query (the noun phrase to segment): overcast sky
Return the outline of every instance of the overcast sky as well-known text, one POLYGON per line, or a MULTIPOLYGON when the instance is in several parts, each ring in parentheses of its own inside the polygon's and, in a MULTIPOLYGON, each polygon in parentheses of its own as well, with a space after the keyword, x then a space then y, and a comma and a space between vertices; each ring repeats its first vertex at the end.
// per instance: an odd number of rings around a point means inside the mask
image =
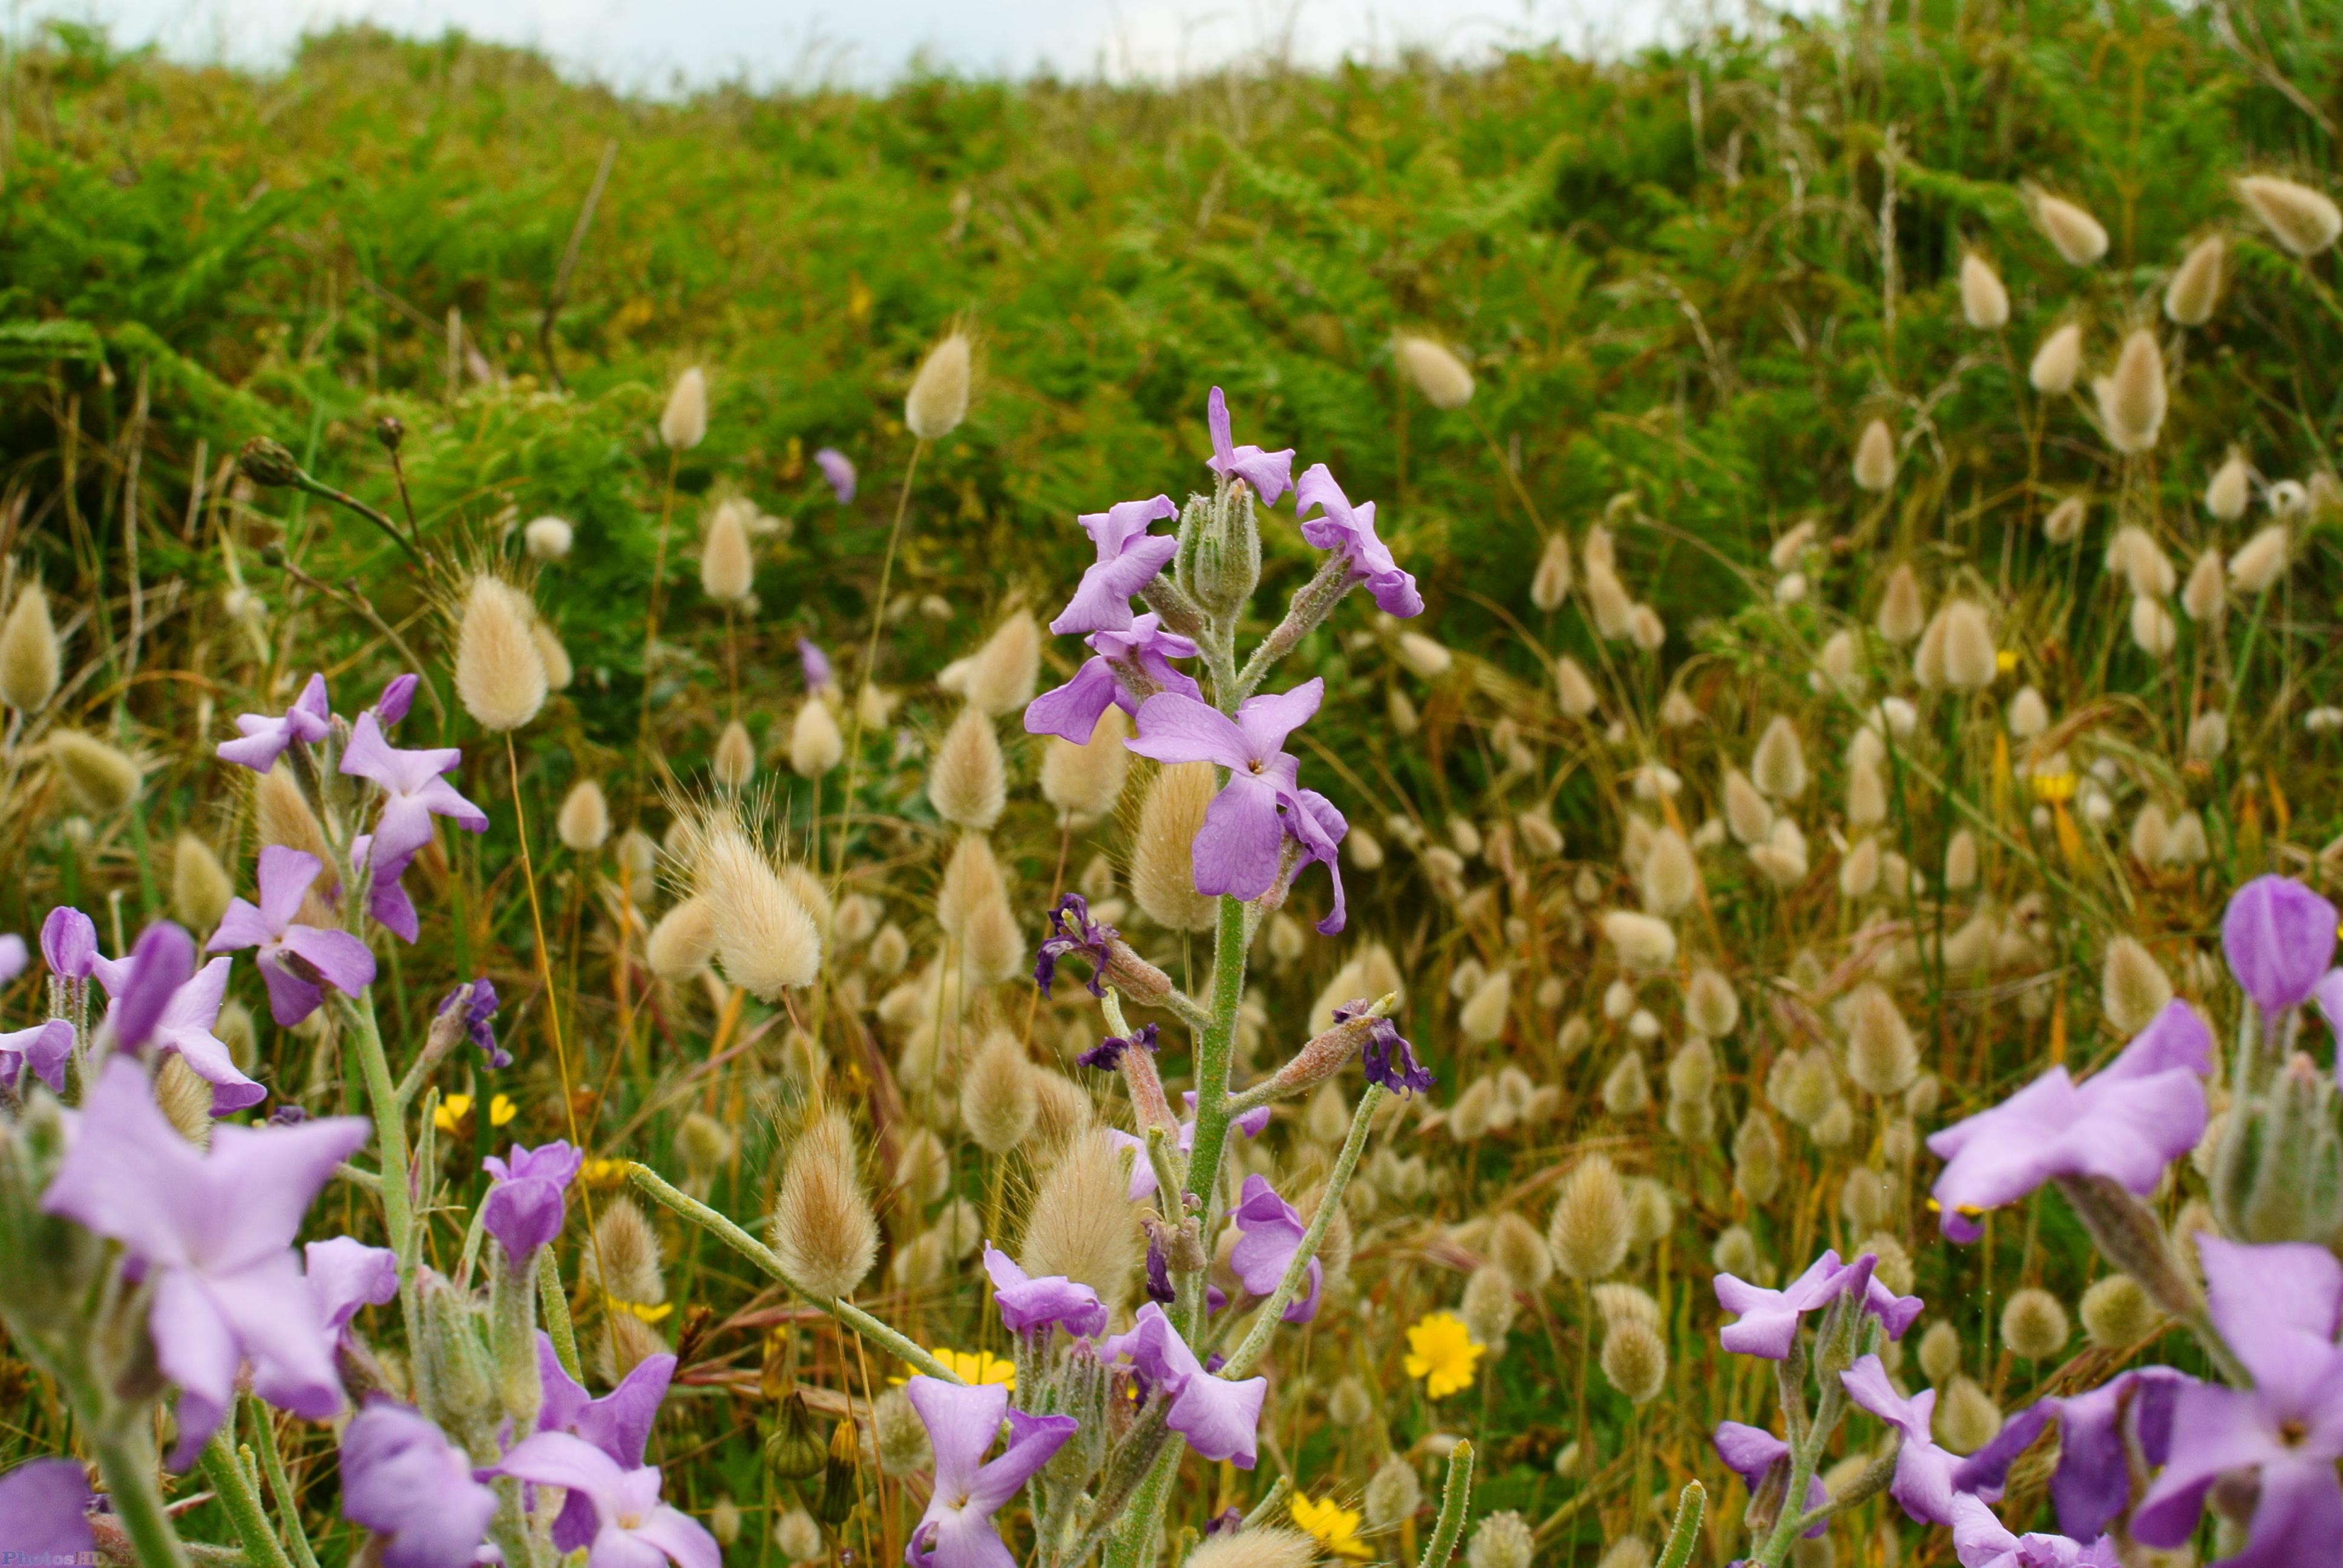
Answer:
POLYGON ((764 85, 829 80, 870 85, 893 77, 918 55, 961 73, 1018 75, 1045 66, 1071 76, 1173 76, 1269 54, 1319 66, 1350 56, 1384 57, 1402 46, 1427 46, 1451 56, 1471 56, 1507 44, 1560 41, 1576 49, 1610 53, 1665 36, 1719 0, 9 0, 18 19, 53 14, 108 22, 119 42, 157 42, 175 56, 266 65, 281 62, 303 31, 360 19, 425 36, 456 25, 478 36, 539 47, 572 74, 649 92, 736 77, 764 85))

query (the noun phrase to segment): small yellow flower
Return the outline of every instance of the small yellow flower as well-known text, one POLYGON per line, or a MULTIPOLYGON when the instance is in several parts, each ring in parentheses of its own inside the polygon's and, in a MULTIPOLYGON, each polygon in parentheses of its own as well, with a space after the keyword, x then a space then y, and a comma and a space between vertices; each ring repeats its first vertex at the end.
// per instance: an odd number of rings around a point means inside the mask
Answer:
POLYGON ((1331 1495, 1322 1501, 1312 1501, 1307 1494, 1297 1493, 1290 1502, 1290 1513, 1295 1525, 1320 1543, 1329 1553, 1347 1560, 1363 1562, 1373 1557, 1373 1552, 1357 1535, 1363 1514, 1358 1511, 1342 1508, 1331 1495))
POLYGON ((2001 649, 1996 651, 1996 661, 1997 673, 2006 675, 2015 671, 2017 665, 2017 653, 2011 649, 2001 649))
POLYGON ((937 1346, 932 1352, 937 1360, 970 1385, 999 1384, 1013 1392, 1017 1387, 1014 1363, 998 1357, 989 1352, 967 1352, 937 1346))
POLYGON ((588 1158, 581 1163, 580 1178, 588 1185, 600 1186, 616 1185, 625 1181, 630 1161, 621 1159, 601 1158, 588 1158))
POLYGON ((2079 783, 2077 775, 2070 770, 2054 773, 2036 772, 2030 779, 2032 791, 2036 799, 2044 803, 2059 804, 2073 799, 2079 783))
POLYGON ((604 1298, 606 1308, 610 1312, 626 1313, 647 1324, 657 1324, 672 1312, 674 1303, 649 1304, 631 1302, 606 1292, 604 1298))
POLYGON ((463 1120, 470 1113, 473 1103, 472 1096, 458 1093, 446 1096, 434 1110, 433 1120, 435 1128, 443 1133, 455 1134, 463 1120))
POLYGON ((1427 1397, 1441 1398, 1473 1386, 1483 1347, 1473 1342, 1464 1322, 1454 1313, 1443 1311, 1429 1314, 1406 1330, 1410 1351, 1403 1362, 1408 1376, 1425 1378, 1427 1397))
POLYGON ((508 1095, 499 1093, 492 1097, 489 1112, 491 1127, 503 1127, 511 1122, 517 1115, 517 1108, 508 1095))

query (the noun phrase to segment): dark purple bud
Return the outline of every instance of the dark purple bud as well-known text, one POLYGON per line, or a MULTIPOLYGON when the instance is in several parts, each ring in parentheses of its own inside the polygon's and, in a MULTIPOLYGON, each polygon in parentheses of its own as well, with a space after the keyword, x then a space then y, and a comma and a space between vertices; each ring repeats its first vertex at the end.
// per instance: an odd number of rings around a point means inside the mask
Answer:
POLYGON ((1086 984, 1094 996, 1103 996, 1103 974, 1112 957, 1112 945, 1119 935, 1114 928, 1090 919, 1086 901, 1080 894, 1067 893, 1049 915, 1050 933, 1039 946, 1033 977, 1044 998, 1050 997, 1058 961, 1079 953, 1087 955, 1093 970, 1086 984))
POLYGON ((1146 1255, 1146 1293, 1149 1299, 1160 1304, 1170 1305, 1176 1300, 1176 1292, 1170 1278, 1167 1259, 1160 1240, 1151 1234, 1146 1255))
MULTIPOLYGON (((1363 1063, 1367 1080, 1403 1096, 1430 1090, 1436 1083, 1435 1076, 1416 1059, 1410 1045, 1389 1018, 1377 1018, 1363 1050, 1363 1063)), ((1371 1004, 1363 999, 1336 1008, 1332 1018, 1338 1025, 1364 1016, 1371 1004)))
POLYGON ((1142 1049, 1151 1054, 1159 1050, 1159 1027, 1151 1022, 1141 1026, 1130 1037, 1106 1036, 1098 1046, 1080 1054, 1077 1059, 1081 1064, 1102 1070, 1114 1070, 1120 1066, 1124 1050, 1133 1048, 1142 1049))
POLYGON ((387 685, 376 706, 377 722, 387 729, 398 723, 409 712, 420 678, 417 674, 410 672, 397 677, 387 685))
POLYGON ((300 1125, 311 1120, 311 1113, 298 1103, 284 1102, 274 1108, 267 1120, 267 1125, 274 1127, 292 1127, 300 1125))
POLYGON ((459 986, 442 1001, 437 1015, 443 1016, 459 1004, 464 1008, 466 1030, 473 1043, 481 1050, 488 1067, 498 1070, 510 1065, 512 1055, 499 1046, 493 1024, 499 1001, 492 981, 484 975, 467 986, 459 986))

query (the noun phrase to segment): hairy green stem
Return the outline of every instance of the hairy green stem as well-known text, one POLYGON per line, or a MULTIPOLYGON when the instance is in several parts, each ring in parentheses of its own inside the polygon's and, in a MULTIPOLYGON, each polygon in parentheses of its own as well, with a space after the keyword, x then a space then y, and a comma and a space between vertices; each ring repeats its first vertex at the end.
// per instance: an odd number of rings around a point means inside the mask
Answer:
POLYGON ((232 1422, 223 1422, 206 1444, 202 1456, 203 1468, 231 1520, 248 1558, 261 1568, 294 1568, 271 1525, 250 1477, 231 1444, 232 1422))
MULTIPOLYGON (((411 1201, 411 1169, 403 1115, 368 991, 354 997, 333 992, 336 1013, 345 1027, 358 1059, 377 1132, 382 1206, 392 1248, 398 1261, 401 1314, 409 1346, 421 1344, 421 1307, 416 1287, 417 1258, 411 1201)), ((423 1401, 428 1414, 431 1401, 423 1401)))
POLYGON ((318 1563, 300 1519, 297 1496, 292 1485, 277 1443, 268 1409, 256 1396, 246 1394, 242 1400, 254 1432, 254 1442, 268 1487, 285 1523, 291 1553, 300 1568, 318 1568, 318 1563))
POLYGON ((143 1568, 186 1568, 188 1557, 170 1521, 157 1487, 156 1461, 151 1438, 141 1422, 136 1430, 127 1430, 102 1438, 94 1445, 110 1504, 143 1568))
POLYGON ((1266 1351, 1285 1309, 1297 1294, 1340 1207, 1345 1190, 1367 1141, 1374 1113, 1388 1092, 1383 1085, 1371 1083, 1365 1090, 1313 1216, 1275 1292, 1262 1306, 1248 1334, 1231 1355, 1218 1375, 1233 1380, 1246 1376, 1266 1351))
POLYGON ((578 1354, 575 1332, 554 1249, 548 1246, 539 1251, 537 1276, 539 1299, 547 1331, 562 1368, 575 1381, 583 1383, 582 1368, 578 1354))
POLYGON ((1449 1456, 1446 1479, 1433 1533, 1420 1559, 1418 1568, 1446 1568, 1454 1552, 1470 1503, 1474 1455, 1470 1440, 1460 1440, 1449 1456))
MULTIPOLYGON (((1202 1238, 1209 1256, 1217 1240, 1221 1168, 1231 1116, 1228 1088, 1237 1017, 1243 991, 1246 908, 1239 899, 1223 893, 1220 898, 1210 1021, 1198 1046, 1195 1070, 1197 1107, 1194 1136, 1188 1166, 1187 1190, 1202 1201, 1202 1238)), ((1195 1302, 1180 1303, 1183 1321, 1175 1325, 1192 1342, 1201 1324, 1203 1293, 1198 1292, 1195 1302)))
POLYGON ((1695 1480, 1686 1483, 1680 1493, 1677 1511, 1668 1537, 1658 1562, 1658 1568, 1685 1568, 1695 1543, 1704 1506, 1705 1495, 1702 1483, 1695 1480))

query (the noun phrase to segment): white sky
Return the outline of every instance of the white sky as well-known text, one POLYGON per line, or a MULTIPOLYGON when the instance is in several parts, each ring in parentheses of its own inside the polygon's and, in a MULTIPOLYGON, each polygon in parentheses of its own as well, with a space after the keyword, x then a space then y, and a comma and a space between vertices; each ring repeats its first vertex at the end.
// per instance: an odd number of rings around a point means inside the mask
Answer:
POLYGON ((52 14, 109 23, 118 44, 157 42, 173 56, 266 65, 281 62, 304 31, 361 19, 421 36, 456 25, 478 37, 541 48, 570 74, 650 93, 737 77, 759 86, 830 81, 869 85, 892 78, 916 55, 964 74, 1020 75, 1045 65, 1066 76, 1167 77, 1281 52, 1297 65, 1324 66, 1346 56, 1380 58, 1410 45, 1466 59, 1503 45, 1559 41, 1578 52, 1612 53, 1670 35, 1718 0, 9 0, 16 22, 52 14))

